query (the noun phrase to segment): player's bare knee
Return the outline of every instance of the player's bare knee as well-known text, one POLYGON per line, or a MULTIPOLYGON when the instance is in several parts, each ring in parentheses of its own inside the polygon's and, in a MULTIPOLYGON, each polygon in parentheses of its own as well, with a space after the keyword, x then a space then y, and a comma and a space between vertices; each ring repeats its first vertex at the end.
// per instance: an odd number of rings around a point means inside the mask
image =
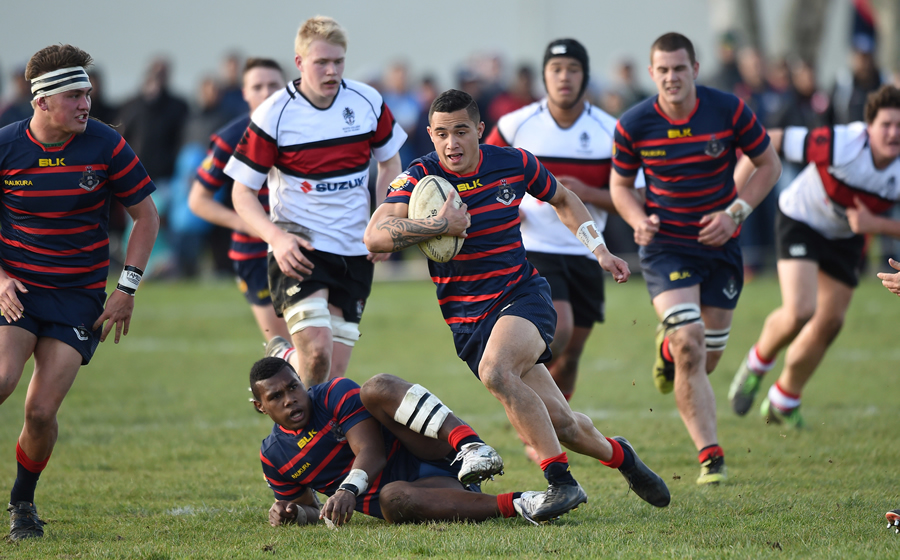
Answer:
POLYGON ((31 429, 42 431, 46 431, 53 428, 57 425, 57 413, 58 409, 40 404, 25 406, 25 423, 31 429))
POLYGON ((409 483, 401 481, 396 481, 386 485, 380 492, 379 499, 383 516, 388 522, 396 524, 409 523, 418 521, 418 515, 416 510, 414 497, 412 492, 413 488, 409 483))
POLYGON ((514 374, 505 368, 494 367, 489 364, 485 367, 479 367, 479 378, 487 389, 496 396, 501 395, 506 395, 510 391, 514 374))
POLYGON ((390 396, 399 392, 405 392, 406 387, 401 387, 402 384, 409 385, 398 377, 384 373, 379 373, 368 380, 361 386, 360 393, 360 397, 365 407, 369 409, 389 399, 390 396))

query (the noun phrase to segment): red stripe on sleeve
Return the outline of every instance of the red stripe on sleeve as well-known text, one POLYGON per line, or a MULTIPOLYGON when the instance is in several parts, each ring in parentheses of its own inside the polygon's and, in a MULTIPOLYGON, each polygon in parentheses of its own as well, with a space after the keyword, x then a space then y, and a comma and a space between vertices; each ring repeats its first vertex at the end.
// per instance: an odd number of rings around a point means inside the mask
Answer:
POLYGON ((124 138, 120 136, 120 140, 115 149, 113 150, 112 155, 113 158, 117 156, 125 146, 126 142, 124 138))
POLYGON ((737 109, 733 117, 732 122, 732 126, 736 126, 742 112, 744 108, 744 101, 738 97, 739 104, 737 109))

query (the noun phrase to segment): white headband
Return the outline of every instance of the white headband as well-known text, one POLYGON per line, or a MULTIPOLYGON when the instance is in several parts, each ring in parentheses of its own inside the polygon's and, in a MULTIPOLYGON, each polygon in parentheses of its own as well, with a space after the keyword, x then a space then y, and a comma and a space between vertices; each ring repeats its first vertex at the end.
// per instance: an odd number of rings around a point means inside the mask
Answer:
POLYGON ((36 101, 39 97, 44 97, 76 89, 87 88, 92 88, 88 75, 82 66, 73 67, 60 69, 49 72, 31 80, 31 91, 36 101))

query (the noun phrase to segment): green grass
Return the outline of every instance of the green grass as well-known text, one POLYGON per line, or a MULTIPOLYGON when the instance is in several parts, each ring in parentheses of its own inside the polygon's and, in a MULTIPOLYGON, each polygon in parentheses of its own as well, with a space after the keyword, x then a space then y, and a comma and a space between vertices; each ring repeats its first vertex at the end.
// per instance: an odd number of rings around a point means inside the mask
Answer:
MULTIPOLYGON (((232 284, 148 284, 140 290, 131 334, 118 347, 107 342, 81 373, 60 412, 60 440, 37 491, 38 508, 48 523, 44 540, 0 545, 0 558, 335 558, 488 557, 869 558, 897 556, 900 538, 885 529, 884 512, 900 506, 897 484, 900 453, 891 416, 897 410, 896 363, 900 355, 895 334, 900 301, 871 279, 859 288, 844 329, 804 395, 804 413, 810 428, 802 433, 765 425, 755 412, 738 419, 730 411, 725 397, 732 373, 779 297, 775 279, 765 277, 747 285, 735 318, 728 349, 712 380, 718 399, 720 441, 727 453, 730 481, 719 488, 698 488, 694 482, 700 468, 671 396, 657 394, 649 374, 655 319, 640 277, 623 286, 607 285, 607 324, 597 328, 587 350, 572 407, 590 414, 603 434, 628 436, 644 460, 668 480, 673 496, 671 507, 658 511, 629 493, 620 475, 584 457, 570 455, 574 473, 590 495, 590 502, 551 526, 534 527, 521 520, 494 520, 481 524, 441 524, 395 527, 358 514, 346 529, 331 532, 323 526, 270 528, 265 519, 272 497, 262 479, 257 447, 272 425, 247 403, 247 370, 262 352, 261 339, 246 305, 232 284)), ((484 487, 490 493, 543 488, 540 470, 527 462, 501 408, 454 355, 451 334, 441 320, 430 283, 377 283, 367 309, 349 375, 359 383, 382 371, 396 374, 429 387, 503 454, 507 473, 484 487)), ((0 469, 0 488, 9 489, 15 475, 14 446, 20 427, 30 364, 17 392, 0 408, 0 446, 6 450, 0 469)))

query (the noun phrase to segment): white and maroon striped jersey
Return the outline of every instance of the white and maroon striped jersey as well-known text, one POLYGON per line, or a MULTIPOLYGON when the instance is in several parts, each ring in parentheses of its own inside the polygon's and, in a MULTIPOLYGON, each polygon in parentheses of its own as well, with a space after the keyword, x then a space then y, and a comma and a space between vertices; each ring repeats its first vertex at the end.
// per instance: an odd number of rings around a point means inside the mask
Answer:
POLYGON ((368 253, 362 239, 369 217, 370 202, 368 175, 370 160, 385 161, 396 155, 407 137, 375 89, 356 81, 344 80, 331 106, 321 110, 312 104, 297 90, 298 80, 271 96, 254 111, 248 128, 225 168, 225 174, 257 191, 268 181, 271 221, 298 224, 310 232, 312 245, 318 250, 345 256, 360 256, 368 253))
POLYGON ((788 216, 808 225, 828 239, 848 238, 854 235, 847 220, 845 208, 856 205, 854 199, 858 198, 871 212, 884 213, 900 198, 900 160, 895 160, 883 171, 875 168, 865 123, 856 122, 846 125, 809 129, 798 127, 785 128, 782 150, 786 160, 807 165, 804 169, 779 196, 779 208, 788 216))
MULTIPOLYGON (((555 177, 568 176, 576 177, 590 187, 608 189, 610 176, 613 139, 616 119, 595 106, 585 102, 582 114, 570 128, 561 128, 552 117, 547 106, 547 100, 543 99, 503 116, 486 140, 489 144, 522 148, 537 156, 539 160, 555 177)), ((526 194, 519 209, 523 215, 521 231, 526 250, 555 254, 578 255, 595 258, 567 227, 559 219, 553 207, 526 194)), ((586 202, 587 207, 601 232, 605 228, 607 212, 586 202)))

